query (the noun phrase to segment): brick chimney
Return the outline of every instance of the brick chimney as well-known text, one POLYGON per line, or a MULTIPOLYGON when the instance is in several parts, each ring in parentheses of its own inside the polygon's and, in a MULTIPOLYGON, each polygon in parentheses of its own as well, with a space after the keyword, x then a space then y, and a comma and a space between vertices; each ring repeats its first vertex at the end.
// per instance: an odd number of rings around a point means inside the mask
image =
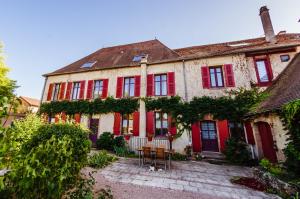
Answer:
POLYGON ((261 18, 262 23, 265 35, 265 38, 267 42, 276 43, 276 38, 272 24, 271 19, 269 13, 269 8, 268 10, 267 6, 262 6, 260 9, 260 14, 259 14, 261 18))

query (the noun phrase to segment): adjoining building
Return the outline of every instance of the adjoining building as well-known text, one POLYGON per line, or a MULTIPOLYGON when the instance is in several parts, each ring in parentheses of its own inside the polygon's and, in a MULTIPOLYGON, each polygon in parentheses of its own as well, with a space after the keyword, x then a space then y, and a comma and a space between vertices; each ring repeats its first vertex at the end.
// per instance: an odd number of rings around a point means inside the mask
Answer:
MULTIPOLYGON (((96 98, 106 98, 110 96, 117 98, 130 97, 134 98, 143 97, 179 96, 189 102, 194 96, 210 96, 219 97, 223 95, 225 91, 242 87, 250 89, 255 86, 265 89, 270 86, 273 82, 286 67, 300 50, 300 34, 293 34, 284 32, 274 33, 268 9, 264 6, 260 10, 260 15, 263 26, 265 37, 261 37, 244 40, 174 49, 169 48, 157 39, 148 41, 103 48, 73 63, 55 71, 44 75, 45 83, 42 98, 42 102, 66 100, 92 100, 96 98)), ((170 129, 171 125, 168 113, 158 112, 146 112, 145 103, 140 103, 140 110, 132 114, 123 115, 116 113, 101 115, 94 115, 90 118, 83 115, 77 117, 83 123, 96 129, 98 137, 103 132, 112 132, 116 135, 121 135, 130 132, 134 132, 134 136, 129 140, 132 144, 142 142, 146 139, 149 132, 155 134, 154 142, 167 143, 165 135, 170 129)), ((184 148, 192 142, 194 152, 208 151, 221 152, 225 149, 225 142, 230 135, 231 122, 226 120, 220 121, 213 120, 209 116, 193 125, 191 138, 185 133, 173 142, 173 148, 179 152, 183 152, 184 148)))

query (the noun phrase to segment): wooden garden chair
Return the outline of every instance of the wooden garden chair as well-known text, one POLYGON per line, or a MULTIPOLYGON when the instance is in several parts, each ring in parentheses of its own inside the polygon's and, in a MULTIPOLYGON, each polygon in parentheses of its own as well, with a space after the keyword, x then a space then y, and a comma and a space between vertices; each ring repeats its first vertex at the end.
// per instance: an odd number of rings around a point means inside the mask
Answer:
POLYGON ((143 166, 145 164, 145 160, 147 159, 151 160, 149 161, 152 162, 152 158, 151 147, 147 146, 143 146, 142 149, 142 162, 143 166))
POLYGON ((165 148, 161 147, 157 147, 155 150, 155 168, 157 164, 158 159, 159 160, 162 160, 164 162, 165 170, 167 169, 167 159, 165 151, 165 148))

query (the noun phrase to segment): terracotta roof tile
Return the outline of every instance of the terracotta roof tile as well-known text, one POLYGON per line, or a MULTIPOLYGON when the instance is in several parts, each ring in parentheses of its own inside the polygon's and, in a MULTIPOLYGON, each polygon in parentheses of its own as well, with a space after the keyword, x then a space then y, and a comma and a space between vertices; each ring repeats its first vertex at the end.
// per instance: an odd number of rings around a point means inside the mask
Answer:
POLYGON ((40 105, 40 100, 28 97, 22 96, 19 97, 21 98, 26 101, 26 102, 32 106, 34 106, 39 107, 40 105))

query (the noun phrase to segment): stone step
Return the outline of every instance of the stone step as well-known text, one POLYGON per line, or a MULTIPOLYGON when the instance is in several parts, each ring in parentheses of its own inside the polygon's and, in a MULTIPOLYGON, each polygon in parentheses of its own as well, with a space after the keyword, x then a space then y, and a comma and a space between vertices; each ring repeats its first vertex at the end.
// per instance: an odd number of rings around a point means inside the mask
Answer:
POLYGON ((201 154, 202 158, 205 159, 212 159, 221 160, 225 160, 225 156, 221 153, 217 152, 203 151, 201 154))

